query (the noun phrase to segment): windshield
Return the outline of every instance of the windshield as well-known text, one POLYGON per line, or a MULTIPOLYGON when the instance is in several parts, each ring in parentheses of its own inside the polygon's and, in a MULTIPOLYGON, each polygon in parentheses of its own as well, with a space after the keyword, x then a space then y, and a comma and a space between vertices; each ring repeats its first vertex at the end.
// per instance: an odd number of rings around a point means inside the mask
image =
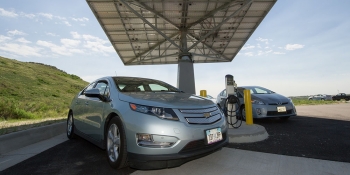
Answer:
POLYGON ((248 87, 242 87, 245 89, 250 89, 251 94, 269 94, 276 93, 268 89, 262 87, 254 86, 250 86, 248 87))
POLYGON ((139 78, 129 77, 115 77, 113 78, 117 87, 120 92, 181 92, 180 90, 168 84, 161 81, 150 79, 139 78))

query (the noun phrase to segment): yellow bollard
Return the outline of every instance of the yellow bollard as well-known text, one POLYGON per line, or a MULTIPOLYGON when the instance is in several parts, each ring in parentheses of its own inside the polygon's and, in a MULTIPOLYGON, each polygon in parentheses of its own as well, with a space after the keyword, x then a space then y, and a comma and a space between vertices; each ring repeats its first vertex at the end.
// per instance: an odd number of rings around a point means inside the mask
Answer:
POLYGON ((252 108, 251 96, 250 91, 249 89, 245 89, 244 92, 244 100, 245 106, 246 120, 246 124, 248 125, 252 125, 253 123, 252 108))
POLYGON ((200 90, 200 96, 205 97, 207 97, 207 93, 206 90, 200 90))

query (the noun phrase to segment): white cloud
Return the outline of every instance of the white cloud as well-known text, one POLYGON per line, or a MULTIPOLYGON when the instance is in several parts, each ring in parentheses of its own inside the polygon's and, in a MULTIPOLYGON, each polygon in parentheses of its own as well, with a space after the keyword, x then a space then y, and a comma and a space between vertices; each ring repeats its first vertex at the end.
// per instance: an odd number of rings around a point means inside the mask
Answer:
POLYGON ((81 37, 81 35, 76 32, 70 32, 74 39, 80 39, 81 37))
POLYGON ((1 50, 13 53, 14 54, 24 56, 41 56, 40 52, 41 48, 35 47, 31 47, 26 45, 22 45, 13 43, 7 43, 5 44, 0 46, 0 50, 1 50))
POLYGON ((25 17, 28 18, 33 19, 37 16, 36 15, 32 14, 29 14, 22 12, 21 11, 20 15, 25 17))
POLYGON ((115 52, 115 51, 112 46, 104 46, 102 43, 98 42, 87 41, 85 45, 83 46, 95 52, 101 52, 103 53, 108 52, 112 53, 115 52))
POLYGON ((27 35, 25 33, 17 30, 11 30, 13 31, 9 31, 6 33, 10 36, 21 35, 27 35))
POLYGON ((66 20, 66 18, 65 17, 57 16, 53 16, 56 18, 60 20, 66 20))
POLYGON ((0 8, 0 16, 11 17, 16 17, 19 15, 14 12, 10 11, 8 11, 4 10, 6 9, 0 8))
POLYGON ((248 52, 243 54, 246 56, 254 56, 253 52, 248 52))
POLYGON ((73 26, 67 21, 63 21, 64 24, 68 26, 73 26))
POLYGON ((286 50, 293 50, 300 49, 304 47, 304 45, 296 44, 287 44, 285 47, 286 50))
POLYGON ((66 39, 61 39, 61 44, 62 42, 63 46, 68 47, 76 47, 82 42, 78 40, 66 39))
POLYGON ((247 44, 249 45, 243 47, 241 50, 245 50, 254 49, 256 47, 252 45, 247 44))
POLYGON ((85 53, 83 50, 79 49, 70 49, 68 50, 72 53, 77 53, 81 54, 85 53))
POLYGON ((11 38, 3 35, 0 35, 0 43, 6 41, 11 40, 11 38))
POLYGON ((259 51, 257 55, 259 56, 264 55, 266 55, 272 52, 272 50, 267 50, 269 51, 259 51))
POLYGON ((89 21, 89 19, 85 17, 81 18, 70 18, 74 21, 85 22, 89 21))
POLYGON ((17 39, 18 42, 26 44, 28 43, 32 43, 31 42, 22 37, 22 38, 17 39))
POLYGON ((90 35, 82 35, 83 38, 88 41, 95 41, 99 43, 104 44, 109 43, 109 41, 101 39, 97 37, 90 35))
POLYGON ((52 18, 53 20, 53 15, 48 13, 38 13, 38 15, 42 16, 51 20, 52 18))
POLYGON ((52 36, 56 37, 54 36, 59 36, 53 33, 47 32, 46 35, 52 36))
POLYGON ((260 37, 257 39, 256 40, 258 41, 266 43, 264 44, 269 44, 268 40, 269 42, 269 39, 264 39, 260 37))
POLYGON ((57 54, 66 56, 70 56, 71 54, 65 47, 56 45, 52 43, 45 41, 38 40, 36 44, 40 46, 46 47, 50 49, 52 52, 57 54))
POLYGON ((273 52, 273 54, 281 55, 282 54, 286 54, 282 52, 273 52))

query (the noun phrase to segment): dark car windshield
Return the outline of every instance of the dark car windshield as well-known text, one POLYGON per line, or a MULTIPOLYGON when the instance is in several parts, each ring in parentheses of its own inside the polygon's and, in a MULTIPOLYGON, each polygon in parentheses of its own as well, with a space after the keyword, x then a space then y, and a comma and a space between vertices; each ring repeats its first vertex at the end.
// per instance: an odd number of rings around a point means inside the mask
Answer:
POLYGON ((168 92, 181 92, 180 90, 168 84, 161 81, 150 79, 139 78, 129 77, 115 77, 113 78, 117 87, 120 92, 168 92))
POLYGON ((269 94, 276 93, 268 89, 262 87, 254 86, 248 86, 246 87, 242 87, 245 89, 250 89, 251 94, 269 94))

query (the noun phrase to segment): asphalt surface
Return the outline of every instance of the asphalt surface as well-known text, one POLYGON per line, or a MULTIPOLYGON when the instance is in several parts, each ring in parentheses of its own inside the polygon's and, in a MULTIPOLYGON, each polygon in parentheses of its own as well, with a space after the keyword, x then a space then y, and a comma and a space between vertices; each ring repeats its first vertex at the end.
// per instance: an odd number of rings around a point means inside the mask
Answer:
MULTIPOLYGON (((350 153, 348 149, 350 146, 350 104, 348 104, 306 107, 304 106, 296 109, 300 111, 297 117, 291 117, 288 121, 284 121, 277 119, 266 119, 254 120, 254 123, 265 127, 269 135, 268 139, 260 142, 241 144, 229 144, 228 147, 231 148, 284 155, 312 158, 344 162, 350 162, 350 153), (330 109, 334 111, 335 114, 328 114, 330 109)), ((16 165, 5 170, 0 173, 8 175, 15 174, 49 174, 53 175, 58 174, 129 174, 137 170, 126 168, 119 170, 114 170, 108 165, 105 154, 105 151, 80 138, 79 138, 74 140, 70 140, 62 143, 16 165)))
POLYGON ((18 175, 22 174, 33 175, 68 175, 66 174, 75 175, 86 175, 90 174, 99 175, 113 174, 118 175, 126 175, 130 174, 136 170, 129 168, 125 168, 120 170, 116 170, 110 167, 108 163, 107 158, 105 154, 105 150, 103 150, 83 139, 78 137, 78 138, 64 142, 37 155, 5 170, 0 173, 2 175, 18 175))
POLYGON ((299 116, 288 119, 290 121, 282 121, 278 119, 265 119, 255 120, 254 123, 265 127, 270 137, 264 141, 253 143, 234 144, 230 143, 228 147, 246 150, 292 156, 303 157, 327 160, 345 162, 350 162, 350 152, 348 151, 350 147, 350 121, 345 121, 330 119, 326 119, 303 116, 299 116))

